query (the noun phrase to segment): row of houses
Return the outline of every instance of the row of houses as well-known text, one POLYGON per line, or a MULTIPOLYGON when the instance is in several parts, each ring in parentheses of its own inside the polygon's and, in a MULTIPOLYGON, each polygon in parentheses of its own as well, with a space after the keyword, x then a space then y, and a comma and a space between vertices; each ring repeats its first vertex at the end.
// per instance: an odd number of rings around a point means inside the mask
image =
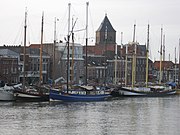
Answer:
MULTIPOLYGON (((40 64, 39 59, 40 61, 39 53, 39 49, 31 48, 27 47, 26 50, 26 62, 24 66, 23 57, 23 47, 21 46, 5 46, 5 45, 0 47, 0 68, 2 69, 0 72, 0 80, 4 80, 7 83, 11 84, 15 84, 21 82, 22 82, 23 74, 25 72, 26 82, 30 84, 30 83, 37 82, 38 79, 39 81, 39 66, 40 64)), ((47 81, 50 76, 50 72, 49 72, 51 64, 50 56, 46 53, 43 53, 43 80, 46 81, 47 81)))
MULTIPOLYGON (((85 74, 86 59, 87 61, 87 75, 88 83, 110 83, 110 84, 115 82, 123 84, 125 83, 125 71, 126 57, 127 59, 127 83, 130 84, 131 82, 132 66, 132 58, 134 47, 133 45, 136 44, 137 48, 136 59, 136 83, 141 83, 145 82, 146 68, 146 45, 141 45, 137 42, 135 43, 131 42, 124 45, 117 45, 116 40, 116 32, 112 26, 106 14, 100 26, 96 32, 96 41, 95 45, 88 45, 87 48, 83 45, 75 43, 70 43, 70 53, 69 58, 70 62, 69 75, 67 75, 67 44, 62 42, 54 44, 55 43, 47 43, 43 44, 42 64, 43 66, 42 72, 43 76, 43 83, 47 83, 53 79, 64 78, 65 81, 69 77, 70 82, 74 84, 80 84, 85 82, 85 74), (87 49, 87 60, 85 55, 87 49), (115 54, 115 51, 117 47, 117 54, 115 54), (114 66, 117 65, 117 68, 114 66)), ((5 82, 10 84, 22 82, 23 73, 25 72, 26 82, 30 84, 38 83, 39 78, 40 58, 40 44, 30 44, 26 49, 26 62, 24 65, 23 58, 23 46, 19 45, 15 46, 8 45, 0 46, 0 80, 4 80, 5 82), (25 71, 23 71, 23 66, 25 66, 25 71)), ((163 77, 163 81, 178 81, 179 66, 175 64, 171 61, 162 61, 163 77)), ((159 77, 159 61, 152 62, 149 58, 149 81, 154 82, 158 81, 159 77)))

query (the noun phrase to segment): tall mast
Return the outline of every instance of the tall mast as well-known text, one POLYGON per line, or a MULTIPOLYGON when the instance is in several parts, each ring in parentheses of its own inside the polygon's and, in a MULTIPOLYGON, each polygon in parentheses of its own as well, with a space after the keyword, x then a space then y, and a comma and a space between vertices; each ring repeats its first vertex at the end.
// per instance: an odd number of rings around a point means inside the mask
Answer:
POLYGON ((135 74, 136 70, 135 68, 136 66, 136 49, 135 36, 136 24, 134 24, 134 29, 133 40, 133 44, 132 42, 133 46, 133 54, 132 58, 133 56, 132 61, 132 89, 134 86, 135 80, 135 76, 136 72, 135 74))
POLYGON ((70 81, 72 85, 74 81, 74 34, 73 30, 74 26, 73 28, 74 24, 73 26, 74 21, 72 17, 72 32, 71 30, 72 34, 72 46, 70 47, 72 50, 72 55, 71 66, 70 64, 71 68, 71 81, 70 81))
POLYGON ((40 78, 39 83, 40 85, 43 81, 42 70, 42 57, 43 43, 43 32, 44 18, 44 11, 42 14, 42 18, 41 31, 41 39, 40 52, 40 75, 39 80, 40 78))
POLYGON ((127 73, 128 75, 127 70, 127 62, 128 50, 128 45, 126 43, 126 47, 125 58, 126 56, 125 61, 125 86, 127 86, 127 73))
POLYGON ((146 54, 146 87, 148 87, 148 63, 149 57, 148 59, 149 55, 149 27, 150 27, 148 23, 148 28, 147 37, 147 41, 146 54))
POLYGON ((25 89, 25 81, 26 67, 25 69, 26 61, 26 38, 27 24, 27 10, 26 8, 25 14, 25 18, 24 31, 24 45, 23 54, 24 52, 23 59, 23 71, 24 69, 23 76, 23 92, 25 89))
MULTIPOLYGON (((106 86, 107 80, 107 44, 108 32, 108 28, 106 23, 105 32, 105 52, 104 50, 105 54, 104 52, 105 56, 105 67, 104 65, 105 69, 105 76, 104 83, 106 86)), ((107 17, 107 14, 106 15, 107 17)))
POLYGON ((178 81, 179 86, 180 84, 180 38, 179 40, 179 66, 178 64, 179 68, 178 81))
POLYGON ((69 3, 68 6, 69 10, 68 21, 68 29, 67 42, 67 92, 68 94, 69 86, 69 48, 70 34, 70 13, 71 3, 69 3))
POLYGON ((159 80, 159 84, 161 84, 162 78, 162 38, 163 32, 163 28, 161 28, 161 41, 160 54, 160 66, 159 73, 160 71, 159 80))
POLYGON ((165 33, 163 36, 163 61, 165 61, 165 33))
POLYGON ((136 67, 137 53, 137 42, 135 40, 135 36, 136 24, 134 26, 134 45, 135 49, 134 60, 134 84, 136 80, 136 67))
POLYGON ((176 54, 176 46, 175 48, 175 70, 174 74, 175 72, 174 76, 174 80, 175 84, 177 79, 176 78, 176 73, 177 65, 176 61, 177 63, 176 54))
POLYGON ((115 46, 115 63, 114 67, 115 65, 114 69, 115 73, 114 71, 114 83, 116 86, 117 82, 117 43, 115 46))
POLYGON ((70 69, 71 73, 70 71, 71 75, 70 78, 71 76, 70 81, 72 85, 74 82, 74 46, 75 48, 74 43, 74 31, 73 31, 77 20, 76 18, 75 23, 72 17, 72 32, 71 30, 72 36, 72 46, 70 47, 72 51, 72 55, 70 56, 72 56, 71 60, 70 69))
POLYGON ((88 10, 89 2, 86 2, 86 56, 85 61, 86 59, 85 63, 86 67, 85 72, 85 85, 87 85, 87 71, 88 73, 87 68, 87 53, 88 39, 88 10))
POLYGON ((56 40, 56 20, 57 20, 55 16, 54 25, 54 38, 53 51, 53 72, 52 70, 53 74, 52 73, 53 77, 53 85, 56 83, 54 82, 55 80, 55 70, 56 72, 55 65, 55 54, 56 40))
POLYGON ((122 73, 123 69, 123 57, 122 59, 123 55, 123 32, 121 32, 121 69, 120 74, 121 80, 121 84, 122 86, 123 76, 123 71, 122 73))
MULTIPOLYGON (((162 41, 163 39, 162 43, 163 41, 162 46, 163 44, 162 53, 162 61, 165 61, 165 35, 164 33, 163 37, 162 41)), ((165 70, 163 66, 162 73, 162 80, 165 81, 166 81, 166 79, 164 75, 165 71, 163 70, 165 70)))

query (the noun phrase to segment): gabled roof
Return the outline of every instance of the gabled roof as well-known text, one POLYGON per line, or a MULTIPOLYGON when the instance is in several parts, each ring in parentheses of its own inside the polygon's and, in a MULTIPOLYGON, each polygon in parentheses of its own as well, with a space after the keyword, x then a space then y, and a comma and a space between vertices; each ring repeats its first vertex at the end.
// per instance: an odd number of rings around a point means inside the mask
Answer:
MULTIPOLYGON (((40 54, 40 49, 38 48, 27 48, 26 51, 27 54, 39 56, 40 54)), ((42 51, 42 55, 44 56, 48 56, 48 54, 46 52, 42 51)))
POLYGON ((105 32, 106 31, 106 27, 107 27, 107 31, 110 32, 116 32, 112 26, 106 14, 105 17, 102 22, 100 26, 96 32, 105 32))
POLYGON ((19 57, 19 54, 9 49, 0 49, 0 55, 5 56, 18 57, 19 57))
MULTIPOLYGON (((173 68, 174 64, 172 61, 162 61, 162 68, 169 69, 173 68)), ((160 61, 155 61, 154 63, 154 67, 157 69, 161 68, 160 67, 160 61)))

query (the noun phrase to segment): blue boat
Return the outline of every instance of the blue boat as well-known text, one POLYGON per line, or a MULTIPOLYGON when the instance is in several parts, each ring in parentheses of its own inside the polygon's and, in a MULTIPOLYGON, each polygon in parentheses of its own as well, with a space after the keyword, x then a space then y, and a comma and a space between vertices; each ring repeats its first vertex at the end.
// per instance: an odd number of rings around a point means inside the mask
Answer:
POLYGON ((86 101, 84 102, 93 101, 103 101, 107 100, 111 97, 111 93, 108 88, 108 90, 101 90, 101 89, 99 90, 95 89, 91 86, 79 86, 79 88, 74 89, 70 90, 66 91, 68 90, 51 89, 49 95, 50 101, 57 101, 72 102, 76 102, 80 101, 81 102, 86 101))
MULTIPOLYGON (((86 63, 85 86, 79 86, 75 88, 69 88, 69 84, 70 80, 69 81, 70 71, 70 58, 69 60, 70 54, 70 48, 69 43, 70 35, 72 35, 72 39, 74 39, 73 35, 73 31, 74 25, 71 32, 70 33, 68 29, 67 44, 67 53, 66 72, 67 70, 66 85, 67 85, 66 88, 62 89, 50 89, 49 97, 50 101, 55 101, 53 100, 70 102, 81 101, 102 101, 106 100, 111 97, 111 94, 110 89, 105 89, 105 90, 101 88, 99 89, 97 89, 97 87, 90 86, 86 85, 88 84, 87 79, 87 50, 86 51, 86 59, 85 57, 86 63)), ((88 41, 88 38, 86 38, 86 45, 87 46, 88 41)), ((68 28, 70 25, 70 21, 68 21, 68 28)), ((88 9, 88 1, 87 4, 87 8, 86 12, 88 9)), ((73 67, 71 67, 72 69, 73 71, 73 67)), ((69 14, 70 16, 70 11, 69 14)), ((71 83, 73 84, 72 81, 71 83)), ((87 24, 86 26, 88 26, 87 24)), ((86 47, 86 49, 88 48, 86 47)), ((72 56, 71 57, 72 59, 72 56)))

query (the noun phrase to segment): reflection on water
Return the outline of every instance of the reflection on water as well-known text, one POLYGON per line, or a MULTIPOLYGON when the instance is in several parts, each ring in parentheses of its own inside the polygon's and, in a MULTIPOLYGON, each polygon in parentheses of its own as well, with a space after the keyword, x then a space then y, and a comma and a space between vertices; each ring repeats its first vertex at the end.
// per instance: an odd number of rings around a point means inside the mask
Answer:
POLYGON ((115 100, 102 102, 84 102, 66 103, 58 102, 28 103, 4 102, 0 102, 0 128, 1 134, 12 135, 36 134, 50 135, 54 134, 63 135, 125 135, 179 135, 180 131, 179 127, 180 123, 180 96, 171 96, 173 97, 157 98, 120 98, 115 100))

